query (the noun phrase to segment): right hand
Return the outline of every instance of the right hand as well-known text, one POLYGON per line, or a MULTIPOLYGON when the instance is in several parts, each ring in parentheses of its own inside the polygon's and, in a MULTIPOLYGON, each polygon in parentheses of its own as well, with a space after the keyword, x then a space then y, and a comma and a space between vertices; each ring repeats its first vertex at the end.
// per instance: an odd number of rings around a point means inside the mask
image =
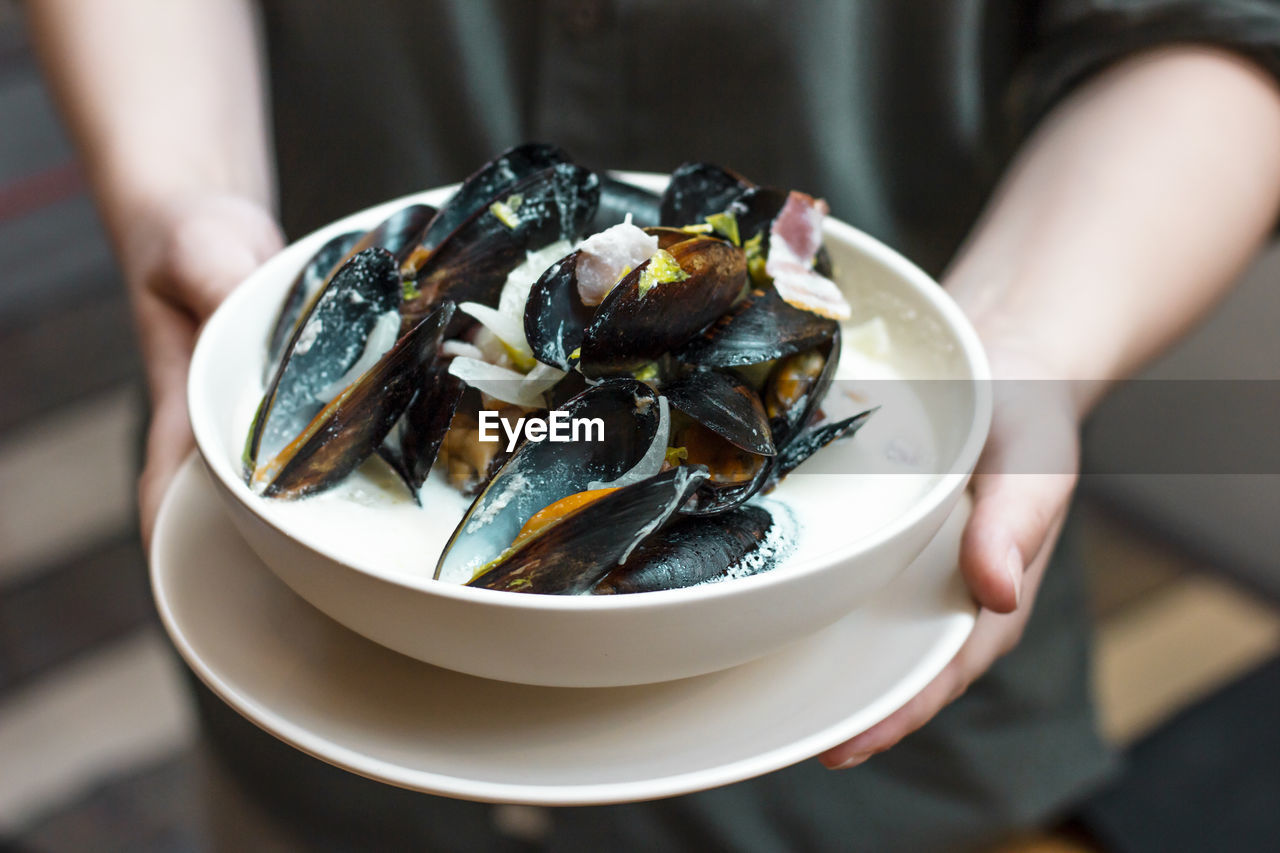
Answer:
POLYGON ((156 515, 166 488, 194 444, 186 410, 186 382, 189 363, 199 328, 229 293, 283 245, 282 234, 272 215, 258 203, 233 195, 203 195, 178 199, 151 208, 132 220, 121 242, 121 258, 132 299, 137 330, 149 388, 151 412, 144 467, 138 483, 139 518, 144 546, 149 549, 156 515))

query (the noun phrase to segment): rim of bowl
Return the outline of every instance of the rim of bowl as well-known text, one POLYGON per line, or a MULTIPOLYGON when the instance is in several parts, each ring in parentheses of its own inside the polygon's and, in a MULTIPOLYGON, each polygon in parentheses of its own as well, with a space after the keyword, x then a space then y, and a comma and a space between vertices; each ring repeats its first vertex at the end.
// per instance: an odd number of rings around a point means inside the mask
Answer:
MULTIPOLYGON (((992 412, 991 374, 985 351, 974 328, 950 295, 923 270, 881 241, 837 218, 827 217, 824 229, 891 270, 937 311, 956 340, 973 389, 973 414, 952 468, 965 473, 944 473, 917 501, 891 521, 844 546, 787 567, 784 573, 770 571, 717 583, 622 596, 580 596, 534 595, 483 589, 352 564, 332 554, 324 545, 299 537, 261 512, 254 496, 230 467, 217 464, 211 457, 226 450, 218 439, 214 414, 203 393, 202 380, 218 363, 216 341, 236 339, 217 332, 240 303, 253 300, 261 285, 278 277, 264 271, 279 265, 306 245, 318 246, 332 235, 356 228, 355 222, 378 221, 410 203, 441 201, 459 185, 451 184, 405 195, 353 213, 320 228, 290 244, 257 269, 231 293, 201 330, 189 369, 187 394, 188 412, 196 444, 205 465, 232 496, 262 522, 300 546, 340 566, 414 592, 438 595, 476 605, 567 612, 586 610, 627 610, 677 606, 766 589, 843 563, 855 555, 878 548, 914 526, 965 485, 975 467, 988 433, 992 412)), ((670 176, 650 172, 610 171, 611 175, 660 192, 670 176)))

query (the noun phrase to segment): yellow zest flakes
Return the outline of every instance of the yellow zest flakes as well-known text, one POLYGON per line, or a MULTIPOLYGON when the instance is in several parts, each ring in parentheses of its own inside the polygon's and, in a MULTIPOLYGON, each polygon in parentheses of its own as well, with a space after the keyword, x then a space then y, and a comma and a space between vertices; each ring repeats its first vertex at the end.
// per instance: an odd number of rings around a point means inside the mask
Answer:
POLYGON ((716 233, 728 240, 735 246, 741 246, 738 223, 735 215, 731 212, 716 213, 706 217, 706 221, 716 233))
POLYGON ((742 245, 746 256, 748 272, 752 281, 757 284, 764 284, 770 280, 765 270, 767 261, 762 247, 763 239, 763 231, 758 233, 742 245))
POLYGON ((650 259, 640 277, 638 284, 639 295, 643 298, 655 285, 671 283, 687 280, 690 276, 669 252, 659 249, 650 259))
POLYGON ((521 194, 513 194, 502 200, 492 203, 489 208, 490 212, 504 225, 510 229, 518 227, 520 220, 516 212, 522 204, 523 199, 521 194))
POLYGON ((421 296, 421 292, 416 286, 414 279, 410 278, 402 279, 402 297, 403 301, 411 301, 421 296))
POLYGON ((572 351, 567 358, 572 362, 581 360, 581 345, 572 351))
POLYGON ((704 223, 685 225, 678 229, 684 232, 692 234, 708 234, 713 233, 714 229, 713 225, 709 221, 704 223))
POLYGON ((505 588, 509 591, 519 591, 526 588, 530 588, 534 585, 531 580, 523 577, 519 577, 508 581, 505 588))
POLYGON ((678 466, 688 459, 688 451, 686 447, 681 446, 677 447, 667 447, 665 454, 665 461, 667 465, 674 467, 678 466))
POLYGON ((657 363, 651 362, 633 372, 633 376, 637 381, 644 382, 652 381, 658 378, 659 373, 657 363))

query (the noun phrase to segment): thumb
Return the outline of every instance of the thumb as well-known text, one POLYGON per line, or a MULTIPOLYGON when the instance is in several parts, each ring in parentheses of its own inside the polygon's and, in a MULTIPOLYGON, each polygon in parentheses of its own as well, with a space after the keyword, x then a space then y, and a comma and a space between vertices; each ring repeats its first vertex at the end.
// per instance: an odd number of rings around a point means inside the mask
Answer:
POLYGON ((1065 512, 1075 480, 1073 474, 1020 474, 987 473, 974 475, 974 509, 961 542, 960 568, 973 595, 982 606, 995 612, 1006 613, 1016 609, 1021 599, 1023 572, 1036 557, 1065 512))
POLYGON ((1001 381, 990 436, 971 482, 975 506, 961 542, 960 567, 972 593, 982 606, 1000 613, 1013 611, 1019 603, 1024 570, 1037 556, 1066 510, 1075 483, 1078 460, 1078 420, 1059 383, 1050 381, 1001 381))

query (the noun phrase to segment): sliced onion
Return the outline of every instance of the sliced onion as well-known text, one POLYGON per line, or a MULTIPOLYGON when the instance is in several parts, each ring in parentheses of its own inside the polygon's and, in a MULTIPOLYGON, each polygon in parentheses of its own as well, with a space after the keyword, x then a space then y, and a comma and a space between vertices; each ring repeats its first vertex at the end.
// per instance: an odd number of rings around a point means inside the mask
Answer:
POLYGON ((536 363, 526 338, 522 319, 475 302, 463 302, 458 305, 459 309, 474 318, 497 337, 504 344, 517 367, 530 368, 536 363))
POLYGON ((542 408, 545 404, 544 394, 565 376, 565 372, 553 367, 540 364, 527 375, 473 358, 458 356, 450 362, 449 373, 494 399, 528 408, 542 408))

